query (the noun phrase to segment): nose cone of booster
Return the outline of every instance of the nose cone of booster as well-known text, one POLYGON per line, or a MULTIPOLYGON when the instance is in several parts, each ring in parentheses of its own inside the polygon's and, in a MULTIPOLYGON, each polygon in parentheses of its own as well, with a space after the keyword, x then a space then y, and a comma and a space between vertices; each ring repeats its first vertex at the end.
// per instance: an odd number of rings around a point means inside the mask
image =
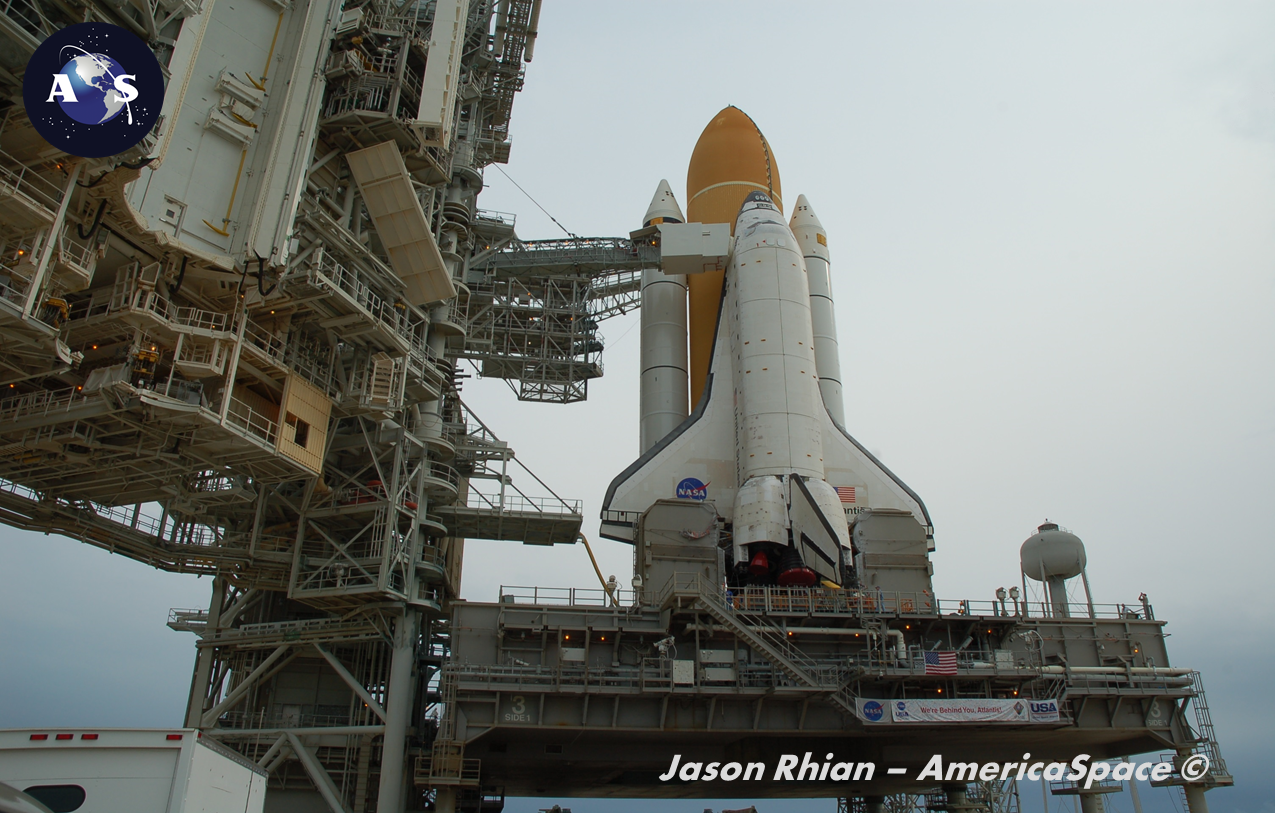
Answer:
POLYGON ((829 260, 826 231, 804 195, 799 195, 794 206, 790 223, 790 227, 795 237, 802 247, 804 255, 814 255, 825 261, 829 260))
POLYGON ((662 179, 659 184, 646 213, 643 219, 643 227, 664 223, 684 223, 685 219, 667 180, 662 179))
POLYGON ((687 174, 687 212, 690 222, 733 224, 745 197, 751 192, 760 190, 768 195, 777 208, 782 209, 782 194, 778 167, 768 143, 756 124, 742 111, 732 106, 720 111, 703 131, 693 151, 687 174))

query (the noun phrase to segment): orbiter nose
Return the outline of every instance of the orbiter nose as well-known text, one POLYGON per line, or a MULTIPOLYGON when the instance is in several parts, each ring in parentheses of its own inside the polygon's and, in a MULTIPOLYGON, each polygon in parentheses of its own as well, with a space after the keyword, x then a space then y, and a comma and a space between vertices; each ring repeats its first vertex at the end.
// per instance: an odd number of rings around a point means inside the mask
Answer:
POLYGON ((755 191, 748 194, 740 205, 739 212, 741 212, 750 205, 758 202, 762 202, 773 207, 775 202, 765 193, 760 191, 755 191))

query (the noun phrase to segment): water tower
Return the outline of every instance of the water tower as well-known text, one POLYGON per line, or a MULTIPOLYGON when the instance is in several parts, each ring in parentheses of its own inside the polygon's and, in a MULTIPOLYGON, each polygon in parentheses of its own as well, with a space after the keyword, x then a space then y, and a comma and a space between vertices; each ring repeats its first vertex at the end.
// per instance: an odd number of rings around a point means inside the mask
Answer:
POLYGON ((1047 521, 1038 528, 1037 533, 1026 540, 1020 550, 1021 570, 1025 581, 1029 577, 1044 584, 1045 589, 1047 613, 1057 617, 1070 617, 1066 586, 1067 580, 1078 576, 1082 578, 1090 618, 1094 615, 1092 599, 1086 573, 1086 555, 1083 543, 1076 535, 1060 528, 1058 524, 1047 521))

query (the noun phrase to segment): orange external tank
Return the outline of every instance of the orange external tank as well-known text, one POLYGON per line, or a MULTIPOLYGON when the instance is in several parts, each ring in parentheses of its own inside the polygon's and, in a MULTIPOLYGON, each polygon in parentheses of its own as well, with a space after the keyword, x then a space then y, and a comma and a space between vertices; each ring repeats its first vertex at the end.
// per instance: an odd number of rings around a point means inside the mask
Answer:
MULTIPOLYGON (((721 110, 704 129, 693 151, 687 174, 687 222, 692 223, 726 223, 732 228, 746 196, 756 190, 764 191, 783 212, 779 171, 769 144, 755 123, 742 111, 732 106, 721 110)), ((713 350, 712 346, 719 312, 724 272, 716 271, 688 276, 688 310, 690 405, 697 405, 702 395, 713 350)))

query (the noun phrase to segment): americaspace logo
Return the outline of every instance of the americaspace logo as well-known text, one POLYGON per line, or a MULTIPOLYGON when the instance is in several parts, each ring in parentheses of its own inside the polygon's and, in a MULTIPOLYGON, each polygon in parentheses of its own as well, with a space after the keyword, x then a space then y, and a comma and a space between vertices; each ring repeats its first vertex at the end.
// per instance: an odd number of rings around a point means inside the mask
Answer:
POLYGON ((149 46, 126 30, 106 23, 81 23, 59 30, 44 40, 29 60, 24 78, 23 96, 28 116, 38 132, 52 145, 72 155, 96 158, 120 153, 136 145, 151 131, 160 113, 164 92, 161 68, 149 46))

